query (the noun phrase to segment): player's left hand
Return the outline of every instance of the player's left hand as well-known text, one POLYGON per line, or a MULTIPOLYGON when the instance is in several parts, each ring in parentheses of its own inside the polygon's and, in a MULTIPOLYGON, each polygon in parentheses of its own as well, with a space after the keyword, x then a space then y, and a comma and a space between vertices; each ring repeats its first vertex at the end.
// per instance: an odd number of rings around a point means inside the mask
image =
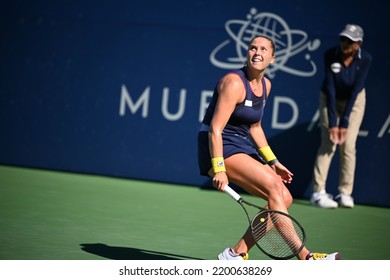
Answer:
POLYGON ((273 165, 271 166, 274 170, 280 177, 284 183, 291 183, 293 178, 293 173, 289 170, 282 164, 278 161, 273 165))

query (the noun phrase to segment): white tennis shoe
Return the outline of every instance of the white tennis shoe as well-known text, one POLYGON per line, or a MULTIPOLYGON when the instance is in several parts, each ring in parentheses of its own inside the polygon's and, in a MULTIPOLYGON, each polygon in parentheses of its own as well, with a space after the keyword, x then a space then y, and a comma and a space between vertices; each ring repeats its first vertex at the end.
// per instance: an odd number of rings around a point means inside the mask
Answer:
POLYGON ((324 253, 310 253, 306 258, 306 260, 340 260, 341 258, 340 254, 337 252, 335 253, 328 254, 324 253))
POLYGON ((323 191, 319 191, 321 192, 314 192, 311 197, 310 202, 314 205, 323 208, 336 208, 338 207, 338 203, 335 201, 333 199, 332 195, 323 191))
POLYGON ((338 204, 340 207, 349 208, 353 208, 354 206, 354 202, 353 198, 349 195, 344 194, 340 194, 335 197, 335 198, 338 203, 338 204))
POLYGON ((236 254, 231 248, 226 248, 223 252, 218 255, 218 259, 221 260, 248 260, 249 257, 247 253, 236 254))

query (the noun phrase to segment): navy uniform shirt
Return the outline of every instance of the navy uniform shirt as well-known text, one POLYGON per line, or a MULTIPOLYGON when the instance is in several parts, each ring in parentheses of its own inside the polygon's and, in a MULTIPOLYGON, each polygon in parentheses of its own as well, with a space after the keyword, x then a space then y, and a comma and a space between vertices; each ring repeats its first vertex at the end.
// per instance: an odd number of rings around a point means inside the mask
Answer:
MULTIPOLYGON (((249 82, 246 76, 244 68, 241 69, 230 72, 224 75, 227 75, 233 73, 237 74, 243 82, 246 89, 246 97, 244 102, 237 104, 235 109, 229 119, 223 131, 225 133, 237 134, 245 137, 248 136, 251 125, 258 122, 262 120, 263 115, 264 111, 264 107, 267 99, 267 90, 264 76, 262 79, 263 92, 261 96, 256 96, 253 92, 249 82)), ((213 95, 202 122, 203 124, 210 125, 215 109, 218 97, 219 96, 218 87, 219 81, 215 87, 213 95)))
POLYGON ((372 57, 369 53, 362 49, 358 50, 352 62, 348 68, 343 65, 342 54, 338 46, 327 50, 324 55, 325 67, 325 78, 322 85, 322 90, 327 96, 327 104, 329 120, 329 128, 338 127, 347 128, 349 123, 349 117, 358 94, 360 92, 364 89, 367 75, 372 61, 372 57), (337 125, 336 106, 336 100, 346 100, 347 102, 344 111, 340 117, 340 121, 337 125))

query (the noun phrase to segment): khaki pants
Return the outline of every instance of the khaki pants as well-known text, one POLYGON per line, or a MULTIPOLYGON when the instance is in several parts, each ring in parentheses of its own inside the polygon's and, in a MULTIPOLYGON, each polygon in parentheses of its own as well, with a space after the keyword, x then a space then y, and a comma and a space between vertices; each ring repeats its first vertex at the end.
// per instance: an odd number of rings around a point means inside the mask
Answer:
MULTIPOLYGON (((340 165, 339 176, 339 184, 338 189, 340 194, 351 195, 353 190, 356 161, 356 144, 357 138, 364 114, 366 102, 366 93, 364 88, 358 95, 349 118, 349 124, 346 136, 346 140, 343 144, 339 146, 340 165)), ((337 148, 337 145, 333 144, 330 140, 328 129, 328 115, 326 103, 326 97, 324 93, 321 93, 320 98, 320 116, 321 142, 315 162, 313 176, 313 191, 316 192, 326 189, 326 182, 331 162, 337 148)), ((336 101, 336 109, 338 121, 346 105, 346 101, 336 101)))

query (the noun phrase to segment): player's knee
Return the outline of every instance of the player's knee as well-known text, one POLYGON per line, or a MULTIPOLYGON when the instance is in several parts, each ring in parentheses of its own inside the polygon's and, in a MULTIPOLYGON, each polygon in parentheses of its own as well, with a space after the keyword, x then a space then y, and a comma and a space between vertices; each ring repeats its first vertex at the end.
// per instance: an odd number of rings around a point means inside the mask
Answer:
POLYGON ((285 188, 284 184, 280 182, 276 181, 271 184, 268 189, 268 196, 271 197, 277 198, 285 200, 284 194, 285 188))
POLYGON ((284 193, 284 201, 287 208, 289 208, 291 205, 293 201, 293 198, 291 194, 287 189, 287 187, 284 193))
POLYGON ((287 209, 288 208, 291 206, 291 205, 293 201, 293 198, 291 194, 287 188, 283 183, 276 183, 272 190, 273 193, 271 195, 279 200, 283 201, 287 209))

